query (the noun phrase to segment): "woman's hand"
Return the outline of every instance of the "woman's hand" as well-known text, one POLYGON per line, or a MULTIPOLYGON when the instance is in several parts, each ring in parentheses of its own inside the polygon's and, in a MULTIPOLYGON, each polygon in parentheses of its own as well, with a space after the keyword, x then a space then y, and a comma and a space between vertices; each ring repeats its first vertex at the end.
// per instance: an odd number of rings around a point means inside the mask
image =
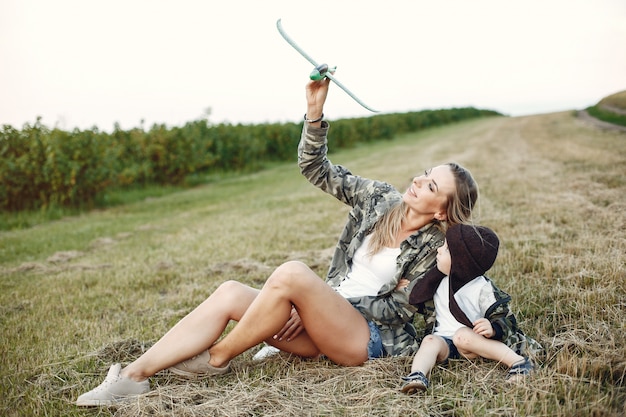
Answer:
POLYGON ((473 323, 474 327, 473 328, 474 333, 481 335, 487 338, 490 338, 494 336, 495 332, 489 320, 485 318, 482 318, 477 320, 473 323))
MULTIPOLYGON (((327 97, 330 81, 327 77, 322 80, 316 81, 309 81, 306 86, 307 111, 306 114, 308 120, 315 120, 321 117, 323 113, 323 108, 327 97)), ((311 125, 317 127, 321 126, 321 121, 316 123, 311 123, 311 125)))
POLYGON ((300 318, 294 306, 292 306, 290 318, 280 331, 273 337, 276 340, 282 341, 284 338, 288 342, 298 336, 304 329, 300 318))
POLYGON ((401 278, 395 288, 397 290, 404 289, 405 291, 407 290, 410 283, 411 282, 407 279, 401 278))

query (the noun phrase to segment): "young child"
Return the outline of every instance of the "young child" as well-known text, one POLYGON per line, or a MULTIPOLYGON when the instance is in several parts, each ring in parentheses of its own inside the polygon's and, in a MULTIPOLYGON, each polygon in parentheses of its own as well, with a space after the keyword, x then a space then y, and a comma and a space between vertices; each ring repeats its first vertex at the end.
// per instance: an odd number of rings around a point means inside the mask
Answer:
MULTIPOLYGON (((511 297, 496 287, 484 274, 493 264, 496 258, 499 245, 498 237, 491 229, 482 226, 456 225, 448 229, 444 245, 438 249, 436 266, 416 283, 410 294, 409 300, 426 318, 426 334, 413 361, 410 374, 405 378, 401 391, 409 394, 426 390, 429 385, 428 375, 435 364, 462 357, 469 359, 481 357, 502 362, 510 368, 507 379, 512 382, 529 374, 534 367, 528 356, 542 349, 540 344, 525 335, 517 326, 516 320, 508 305, 511 297)), ((408 285, 405 281, 398 285, 408 285)))

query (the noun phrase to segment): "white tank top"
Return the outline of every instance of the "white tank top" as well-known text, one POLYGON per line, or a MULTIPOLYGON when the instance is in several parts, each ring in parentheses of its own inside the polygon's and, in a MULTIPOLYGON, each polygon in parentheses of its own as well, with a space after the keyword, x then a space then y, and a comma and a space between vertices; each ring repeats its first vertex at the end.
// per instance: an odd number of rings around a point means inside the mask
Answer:
POLYGON ((397 258, 400 253, 400 248, 384 248, 373 256, 368 255, 369 247, 371 238, 369 234, 364 240, 362 245, 357 249, 354 256, 351 269, 346 277, 335 290, 345 298, 368 296, 376 296, 383 285, 391 281, 395 276, 397 268, 397 258))

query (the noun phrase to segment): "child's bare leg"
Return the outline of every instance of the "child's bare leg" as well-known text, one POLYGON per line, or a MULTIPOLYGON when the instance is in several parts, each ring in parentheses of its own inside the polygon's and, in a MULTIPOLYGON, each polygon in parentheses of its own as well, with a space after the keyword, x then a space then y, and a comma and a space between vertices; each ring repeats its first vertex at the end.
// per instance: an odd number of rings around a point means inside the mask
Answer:
POLYGON ((443 361, 449 356, 449 349, 447 344, 442 337, 434 335, 427 335, 422 341, 418 351, 415 355, 412 363, 411 372, 421 372, 427 377, 435 364, 443 361))
POLYGON ((207 299, 181 320, 147 351, 141 356, 122 370, 122 375, 127 376, 136 381, 140 381, 160 371, 200 353, 212 345, 222 334, 230 320, 239 320, 259 293, 257 290, 235 281, 227 281, 219 286, 207 299))
POLYGON ((461 355, 469 359, 472 359, 478 356, 503 363, 509 367, 516 363, 524 360, 525 358, 517 354, 510 348, 500 341, 486 338, 473 332, 470 328, 465 327, 458 330, 453 337, 453 342, 461 355))

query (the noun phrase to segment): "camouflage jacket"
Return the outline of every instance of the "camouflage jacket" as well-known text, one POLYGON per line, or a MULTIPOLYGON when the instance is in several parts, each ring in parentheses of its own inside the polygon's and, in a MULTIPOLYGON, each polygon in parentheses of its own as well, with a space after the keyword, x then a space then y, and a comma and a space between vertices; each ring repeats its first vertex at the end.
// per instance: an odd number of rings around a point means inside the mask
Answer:
MULTIPOLYGON (((335 288, 344 279, 350 270, 354 254, 365 238, 372 230, 377 221, 387 210, 400 202, 403 195, 390 184, 354 175, 343 166, 332 164, 327 157, 327 134, 329 125, 324 121, 321 128, 310 127, 305 122, 298 150, 298 161, 301 172, 312 184, 335 197, 352 208, 349 213, 347 223, 339 239, 326 279, 328 284, 335 288)), ((436 249, 443 244, 444 234, 433 224, 429 224, 402 242, 400 254, 397 258, 397 271, 393 281, 381 288, 376 296, 348 298, 348 301, 358 309, 368 321, 373 321, 380 330, 383 343, 387 355, 410 355, 418 349, 417 333, 413 323, 416 308, 408 303, 408 296, 413 286, 436 262, 436 249), (401 277, 407 279, 412 283, 404 290, 394 290, 401 277)))
MULTIPOLYGON (((515 316, 509 307, 511 296, 497 287, 489 278, 484 277, 489 285, 486 285, 481 292, 478 302, 480 312, 485 311, 484 317, 488 319, 492 325, 496 333, 493 337, 494 340, 498 340, 503 342, 518 354, 526 357, 531 356, 536 356, 544 350, 539 343, 530 337, 525 335, 519 327, 515 316)), ((432 333, 436 324, 436 317, 433 299, 418 305, 418 311, 424 315, 426 324, 424 331, 424 335, 432 333)))

